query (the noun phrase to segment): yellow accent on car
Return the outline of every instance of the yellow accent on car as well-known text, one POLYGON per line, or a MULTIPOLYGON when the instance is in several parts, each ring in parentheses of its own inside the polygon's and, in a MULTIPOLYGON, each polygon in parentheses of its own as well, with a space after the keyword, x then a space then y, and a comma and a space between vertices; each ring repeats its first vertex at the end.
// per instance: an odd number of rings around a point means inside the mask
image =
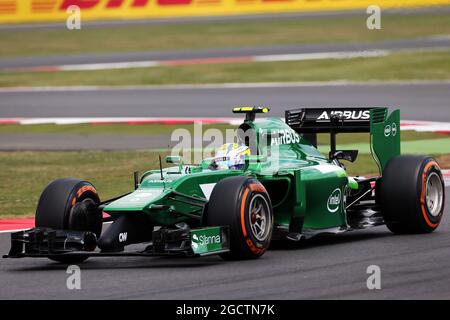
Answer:
POLYGON ((236 107, 232 109, 233 113, 244 113, 248 112, 261 113, 268 113, 270 110, 270 108, 266 107, 236 107))

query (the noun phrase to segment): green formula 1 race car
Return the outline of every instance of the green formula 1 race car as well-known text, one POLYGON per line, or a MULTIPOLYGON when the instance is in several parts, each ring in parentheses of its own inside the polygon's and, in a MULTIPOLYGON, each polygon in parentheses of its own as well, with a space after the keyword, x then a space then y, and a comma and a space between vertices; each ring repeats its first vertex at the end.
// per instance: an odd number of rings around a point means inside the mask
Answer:
POLYGON ((323 234, 336 234, 385 224, 394 233, 429 233, 437 228, 444 212, 445 190, 443 179, 438 163, 430 156, 400 156, 400 113, 398 109, 388 116, 388 108, 306 108, 286 111, 285 121, 279 118, 256 118, 256 114, 269 112, 268 108, 241 107, 232 109, 236 113, 245 113, 245 119, 238 129, 234 143, 226 144, 215 157, 206 159, 195 165, 184 164, 178 156, 167 156, 165 161, 172 164, 169 168, 146 171, 141 177, 135 172, 135 190, 127 194, 102 202, 95 188, 90 182, 72 178, 59 179, 50 183, 42 193, 37 208, 34 229, 13 233, 8 258, 43 257, 66 263, 80 262, 92 256, 145 256, 168 255, 200 256, 217 254, 226 259, 252 259, 262 256, 273 240, 286 240, 297 241, 323 234), (380 171, 380 176, 369 178, 348 176, 343 161, 356 161, 358 150, 336 150, 336 134, 366 132, 370 134, 372 153, 380 171), (329 133, 331 152, 326 157, 317 150, 317 133, 329 133), (105 221, 112 221, 111 226, 102 230, 105 221))

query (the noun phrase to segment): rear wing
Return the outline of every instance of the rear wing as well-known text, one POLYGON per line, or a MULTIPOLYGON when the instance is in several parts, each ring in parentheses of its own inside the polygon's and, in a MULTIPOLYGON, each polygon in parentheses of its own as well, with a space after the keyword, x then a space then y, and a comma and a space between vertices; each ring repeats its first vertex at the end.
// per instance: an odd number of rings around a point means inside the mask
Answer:
POLYGON ((387 108, 332 108, 328 109, 324 108, 301 108, 303 109, 287 110, 285 114, 286 123, 295 130, 302 133, 328 133, 334 131, 335 133, 346 132, 370 132, 370 114, 371 110, 376 110, 377 118, 384 120, 387 113, 387 108))
POLYGON ((388 161, 393 157, 400 155, 400 110, 396 110, 388 116, 388 108, 382 107, 339 107, 335 108, 303 108, 285 111, 285 121, 290 127, 310 141, 313 145, 317 147, 317 133, 330 133, 330 159, 336 152, 336 135, 339 133, 358 133, 365 132, 370 133, 370 139, 372 154, 382 173, 388 161))

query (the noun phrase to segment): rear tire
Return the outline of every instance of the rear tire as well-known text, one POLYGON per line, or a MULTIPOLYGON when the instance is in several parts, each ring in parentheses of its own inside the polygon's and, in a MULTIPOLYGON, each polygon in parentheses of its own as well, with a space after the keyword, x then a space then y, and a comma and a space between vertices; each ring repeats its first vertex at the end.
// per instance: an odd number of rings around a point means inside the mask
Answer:
POLYGON ((208 204, 206 212, 206 225, 211 226, 229 226, 230 230, 230 251, 221 255, 221 257, 228 260, 245 259, 253 259, 261 257, 269 246, 271 240, 273 225, 273 212, 270 198, 265 188, 260 182, 253 178, 239 176, 226 178, 217 183, 212 192, 208 204))
POLYGON ((402 234, 423 233, 428 233, 434 231, 439 225, 444 211, 445 197, 445 187, 444 182, 440 168, 436 161, 432 158, 427 156, 399 156, 390 160, 383 173, 381 184, 381 201, 384 218, 388 229, 394 233, 402 234))
MULTIPOLYGON (((52 182, 45 188, 40 197, 36 211, 35 222, 36 227, 42 227, 60 230, 66 230, 89 231, 95 233, 97 238, 100 236, 102 227, 102 211, 97 209, 100 202, 98 194, 95 188, 91 183, 79 179, 69 178, 58 179, 52 182)), ((52 257, 51 260, 66 263, 72 263, 81 262, 87 259, 87 257, 52 257)))

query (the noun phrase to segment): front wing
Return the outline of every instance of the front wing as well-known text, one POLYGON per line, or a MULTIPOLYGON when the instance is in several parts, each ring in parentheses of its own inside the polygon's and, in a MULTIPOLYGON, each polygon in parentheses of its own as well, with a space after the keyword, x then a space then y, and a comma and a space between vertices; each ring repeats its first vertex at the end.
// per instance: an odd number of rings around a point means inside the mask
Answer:
POLYGON ((196 229, 175 229, 163 228, 153 231, 151 242, 147 243, 143 250, 114 252, 103 252, 97 249, 97 241, 96 236, 92 232, 60 230, 55 230, 48 228, 37 228, 18 232, 11 234, 11 248, 9 254, 2 257, 7 258, 40 257, 54 258, 71 257, 88 257, 97 256, 101 257, 122 256, 184 256, 188 257, 203 256, 224 253, 229 251, 229 227, 207 227, 196 229))

